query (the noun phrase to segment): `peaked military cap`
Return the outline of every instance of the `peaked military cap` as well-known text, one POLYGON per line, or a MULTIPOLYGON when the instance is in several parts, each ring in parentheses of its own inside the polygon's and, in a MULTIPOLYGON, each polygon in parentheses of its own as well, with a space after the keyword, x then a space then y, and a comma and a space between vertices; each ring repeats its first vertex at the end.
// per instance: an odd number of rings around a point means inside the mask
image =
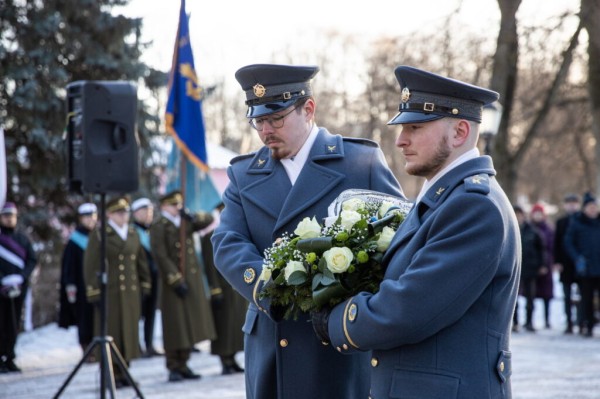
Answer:
POLYGON ((141 197, 143 198, 139 198, 132 202, 131 209, 134 212, 140 209, 145 208, 152 207, 153 205, 149 198, 141 197))
POLYGON ((77 212, 79 216, 91 215, 97 213, 97 208, 95 204, 91 203, 82 203, 78 208, 77 212))
POLYGON ((248 106, 247 117, 251 118, 263 116, 281 111, 295 104, 299 99, 311 96, 312 92, 310 81, 319 71, 318 66, 302 66, 267 64, 254 64, 240 68, 234 75, 246 94, 246 105, 248 106))
POLYGON ((482 112, 483 106, 498 100, 499 96, 496 92, 409 66, 398 66, 395 70, 395 75, 401 88, 401 101, 398 114, 388 122, 388 125, 427 122, 446 117, 465 119, 481 123, 482 112))
POLYGON ((183 203, 183 197, 181 191, 177 190, 168 193, 159 198, 159 202, 163 205, 175 205, 181 203, 183 203))
POLYGON ((106 205, 106 211, 108 212, 129 211, 130 209, 130 205, 128 199, 124 197, 117 197, 108 201, 106 205))

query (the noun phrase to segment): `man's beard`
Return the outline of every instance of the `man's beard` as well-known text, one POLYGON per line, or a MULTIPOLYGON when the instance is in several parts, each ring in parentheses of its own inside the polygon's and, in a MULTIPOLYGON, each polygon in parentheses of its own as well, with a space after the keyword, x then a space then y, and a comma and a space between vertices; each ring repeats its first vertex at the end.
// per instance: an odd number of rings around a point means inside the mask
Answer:
POLYGON ((433 157, 431 160, 423 164, 417 164, 410 166, 406 166, 406 172, 410 175, 425 177, 428 176, 433 176, 443 168, 444 164, 450 155, 451 153, 451 149, 448 144, 448 139, 445 135, 442 140, 439 142, 433 157))

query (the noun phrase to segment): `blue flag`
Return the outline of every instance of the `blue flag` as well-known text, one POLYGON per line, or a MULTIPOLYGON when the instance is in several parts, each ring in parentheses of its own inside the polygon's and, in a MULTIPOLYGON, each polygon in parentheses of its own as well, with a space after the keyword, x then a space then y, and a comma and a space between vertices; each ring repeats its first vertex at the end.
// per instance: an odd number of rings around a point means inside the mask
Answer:
POLYGON ((202 101, 203 91, 196 74, 190 40, 188 18, 185 12, 185 0, 181 0, 181 4, 179 24, 175 45, 169 84, 169 95, 166 108, 166 132, 171 135, 175 143, 170 154, 167 174, 168 178, 167 191, 181 189, 184 195, 186 207, 193 211, 211 211, 221 202, 221 198, 208 174, 208 169, 205 131, 202 110, 202 101), (182 164, 185 169, 185 186, 182 188, 182 164))

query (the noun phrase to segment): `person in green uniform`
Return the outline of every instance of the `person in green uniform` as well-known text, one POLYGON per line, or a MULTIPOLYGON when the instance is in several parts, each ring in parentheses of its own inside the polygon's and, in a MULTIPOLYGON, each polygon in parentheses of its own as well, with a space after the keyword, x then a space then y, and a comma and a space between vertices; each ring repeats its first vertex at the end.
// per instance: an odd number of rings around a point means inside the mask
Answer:
MULTIPOLYGON (((107 220, 101 222, 106 224, 106 254, 107 274, 106 293, 108 302, 106 316, 107 334, 113 338, 116 346, 129 366, 129 360, 140 357, 139 334, 139 327, 138 323, 141 311, 140 292, 144 295, 148 295, 151 287, 150 276, 145 252, 138 235, 129 223, 129 203, 126 198, 118 197, 108 201, 106 205, 107 220)), ((99 308, 101 297, 100 282, 99 277, 101 262, 100 243, 100 230, 97 228, 89 234, 89 241, 84 256, 84 278, 88 302, 95 304, 95 330, 99 334, 100 324, 99 308)), ((119 388, 131 385, 118 366, 114 367, 115 385, 119 388)))
POLYGON ((161 284, 161 309, 166 366, 169 372, 168 381, 175 382, 187 379, 198 379, 202 376, 192 371, 187 365, 193 346, 203 340, 213 340, 216 336, 211 308, 204 284, 204 277, 194 245, 193 235, 195 231, 205 228, 213 222, 213 217, 207 213, 191 214, 183 209, 183 197, 180 191, 172 191, 160 198, 160 218, 150 227, 150 237, 153 258, 158 268, 161 284))
MULTIPOLYGON (((234 357, 237 352, 243 351, 244 334, 242 330, 248 305, 247 301, 227 282, 217 269, 214 262, 211 238, 214 230, 211 230, 201 237, 202 258, 211 292, 211 302, 216 330, 218 337, 211 342, 211 353, 220 357, 223 375, 226 375, 245 371, 236 362, 234 357)), ((223 204, 216 208, 222 210, 223 204)))

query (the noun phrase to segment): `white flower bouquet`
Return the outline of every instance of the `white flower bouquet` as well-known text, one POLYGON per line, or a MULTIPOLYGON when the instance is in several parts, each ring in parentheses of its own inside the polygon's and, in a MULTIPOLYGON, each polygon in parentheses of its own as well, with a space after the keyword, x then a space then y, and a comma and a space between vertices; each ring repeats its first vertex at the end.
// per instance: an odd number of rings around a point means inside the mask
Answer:
POLYGON ((318 311, 325 306, 332 306, 362 291, 377 292, 385 271, 380 263, 397 229, 413 205, 406 200, 381 193, 365 190, 346 190, 329 206, 329 215, 321 225, 314 217, 307 217, 302 220, 292 234, 285 234, 274 242, 272 246, 265 250, 265 259, 260 279, 266 282, 260 294, 261 298, 270 298, 272 305, 284 309, 284 319, 295 318, 302 312, 318 311))

